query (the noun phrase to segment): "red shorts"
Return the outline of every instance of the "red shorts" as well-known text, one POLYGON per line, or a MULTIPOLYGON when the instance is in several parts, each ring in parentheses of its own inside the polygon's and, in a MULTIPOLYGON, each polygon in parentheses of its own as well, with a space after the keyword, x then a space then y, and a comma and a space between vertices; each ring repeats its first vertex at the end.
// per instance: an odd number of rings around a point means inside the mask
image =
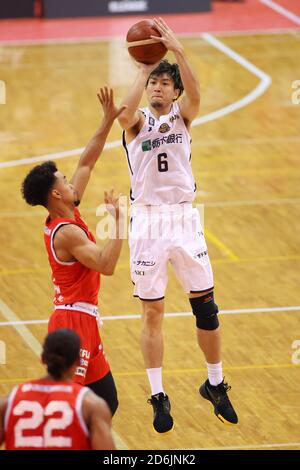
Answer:
POLYGON ((48 328, 49 333, 61 328, 68 328, 75 331, 79 336, 81 341, 80 358, 80 363, 74 376, 74 382, 85 385, 95 382, 102 378, 110 371, 110 367, 105 355, 98 328, 97 318, 86 313, 78 311, 60 310, 55 310, 49 319, 48 328))

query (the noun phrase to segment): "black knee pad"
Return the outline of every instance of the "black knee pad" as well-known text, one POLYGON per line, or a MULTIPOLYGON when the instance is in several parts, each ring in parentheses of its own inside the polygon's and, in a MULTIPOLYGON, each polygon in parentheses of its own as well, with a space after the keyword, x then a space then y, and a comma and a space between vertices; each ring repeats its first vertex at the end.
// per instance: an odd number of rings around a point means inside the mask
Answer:
POLYGON ((218 311, 218 307, 214 301, 214 296, 213 291, 209 293, 204 295, 200 297, 192 298, 189 299, 192 307, 193 313, 196 318, 196 324, 197 328, 205 330, 214 330, 218 328, 219 324, 217 315, 218 311))

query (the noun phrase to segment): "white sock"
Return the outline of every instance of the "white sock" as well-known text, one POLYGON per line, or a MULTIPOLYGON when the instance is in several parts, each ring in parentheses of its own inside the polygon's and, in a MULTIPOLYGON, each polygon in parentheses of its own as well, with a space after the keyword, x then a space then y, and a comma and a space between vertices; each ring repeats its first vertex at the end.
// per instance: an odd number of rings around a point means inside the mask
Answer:
POLYGON ((155 395, 162 392, 164 393, 164 391, 162 383, 162 367, 158 367, 160 368, 152 368, 146 369, 151 388, 151 395, 155 395))
POLYGON ((212 386, 216 386, 220 384, 223 380, 222 371, 222 362, 221 362, 213 364, 207 363, 208 375, 209 382, 212 386))

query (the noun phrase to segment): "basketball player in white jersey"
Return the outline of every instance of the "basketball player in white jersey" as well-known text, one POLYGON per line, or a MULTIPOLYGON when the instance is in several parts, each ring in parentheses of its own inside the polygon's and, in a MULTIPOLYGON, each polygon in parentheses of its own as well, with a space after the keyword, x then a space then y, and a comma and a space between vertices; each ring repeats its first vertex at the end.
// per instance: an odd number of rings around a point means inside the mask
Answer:
POLYGON ((220 331, 213 291, 213 275, 205 241, 197 210, 192 208, 196 187, 190 164, 191 152, 189 129, 193 120, 199 112, 200 98, 199 82, 189 63, 182 46, 166 23, 161 18, 154 22, 162 37, 151 37, 163 43, 174 55, 177 63, 171 64, 166 61, 152 66, 140 64, 135 81, 123 103, 127 107, 118 118, 123 130, 123 144, 126 151, 131 181, 131 214, 130 251, 132 280, 135 286, 133 294, 141 299, 143 312, 141 338, 141 347, 151 388, 151 399, 147 401, 153 406, 154 417, 153 426, 158 433, 165 433, 173 429, 173 419, 170 413, 170 401, 163 388, 162 377, 163 346, 162 323, 164 312, 164 296, 167 283, 167 265, 170 261, 181 284, 188 295, 196 322, 198 343, 204 354, 208 370, 208 378, 199 389, 200 395, 212 403, 217 417, 225 424, 235 424, 239 421, 226 393, 230 387, 223 381, 220 342, 220 331), (184 225, 192 228, 176 234, 160 233, 161 226, 168 226, 167 218, 180 228, 184 225), (145 89, 149 108, 138 109, 145 89), (177 102, 184 89, 184 96, 177 102))

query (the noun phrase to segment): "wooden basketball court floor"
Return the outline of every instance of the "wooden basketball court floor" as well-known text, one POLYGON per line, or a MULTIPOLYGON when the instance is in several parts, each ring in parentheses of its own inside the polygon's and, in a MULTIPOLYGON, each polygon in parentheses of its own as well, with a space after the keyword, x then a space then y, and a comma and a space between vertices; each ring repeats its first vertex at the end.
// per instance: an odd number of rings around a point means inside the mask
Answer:
MULTIPOLYGON (((177 315, 167 315, 164 321, 165 346, 164 383, 171 400, 175 426, 174 432, 166 436, 156 435, 151 429, 152 411, 146 401, 149 391, 139 347, 140 303, 133 298, 129 270, 129 254, 126 240, 116 274, 111 278, 102 278, 100 306, 104 322, 102 336, 119 392, 120 406, 113 423, 119 448, 134 449, 300 449, 300 403, 299 399, 300 325, 299 273, 300 263, 299 234, 300 225, 299 164, 300 138, 299 134, 300 106, 292 103, 292 83, 300 77, 300 32, 288 31, 283 33, 183 37, 182 42, 201 80, 202 90, 202 112, 192 131, 193 147, 192 165, 198 185, 196 202, 205 206, 205 230, 214 272, 216 300, 221 310, 224 373, 232 388, 230 395, 241 420, 237 427, 226 427, 214 416, 211 405, 199 397, 198 387, 207 378, 204 360, 196 344, 194 319, 190 314, 189 302, 171 271, 166 297, 166 312, 177 315)), ((1 77, 7 84, 7 104, 0 107, 1 164, 0 257, 0 339, 6 347, 6 364, 0 365, 0 394, 7 394, 15 384, 40 376, 44 372, 38 358, 40 347, 47 330, 47 320, 52 310, 52 286, 42 238, 45 213, 41 208, 29 208, 20 197, 20 183, 35 162, 30 159, 20 162, 22 158, 54 154, 60 169, 70 177, 79 157, 76 150, 61 159, 60 152, 81 148, 96 128, 101 114, 95 93, 99 85, 112 84, 118 103, 131 82, 133 68, 121 44, 113 39, 93 42, 1 46, 1 77)), ((116 123, 110 134, 107 147, 97 165, 82 205, 83 216, 95 232, 97 223, 96 208, 103 200, 103 190, 112 187, 128 195, 129 185, 125 156, 119 144, 121 130, 116 123)))

